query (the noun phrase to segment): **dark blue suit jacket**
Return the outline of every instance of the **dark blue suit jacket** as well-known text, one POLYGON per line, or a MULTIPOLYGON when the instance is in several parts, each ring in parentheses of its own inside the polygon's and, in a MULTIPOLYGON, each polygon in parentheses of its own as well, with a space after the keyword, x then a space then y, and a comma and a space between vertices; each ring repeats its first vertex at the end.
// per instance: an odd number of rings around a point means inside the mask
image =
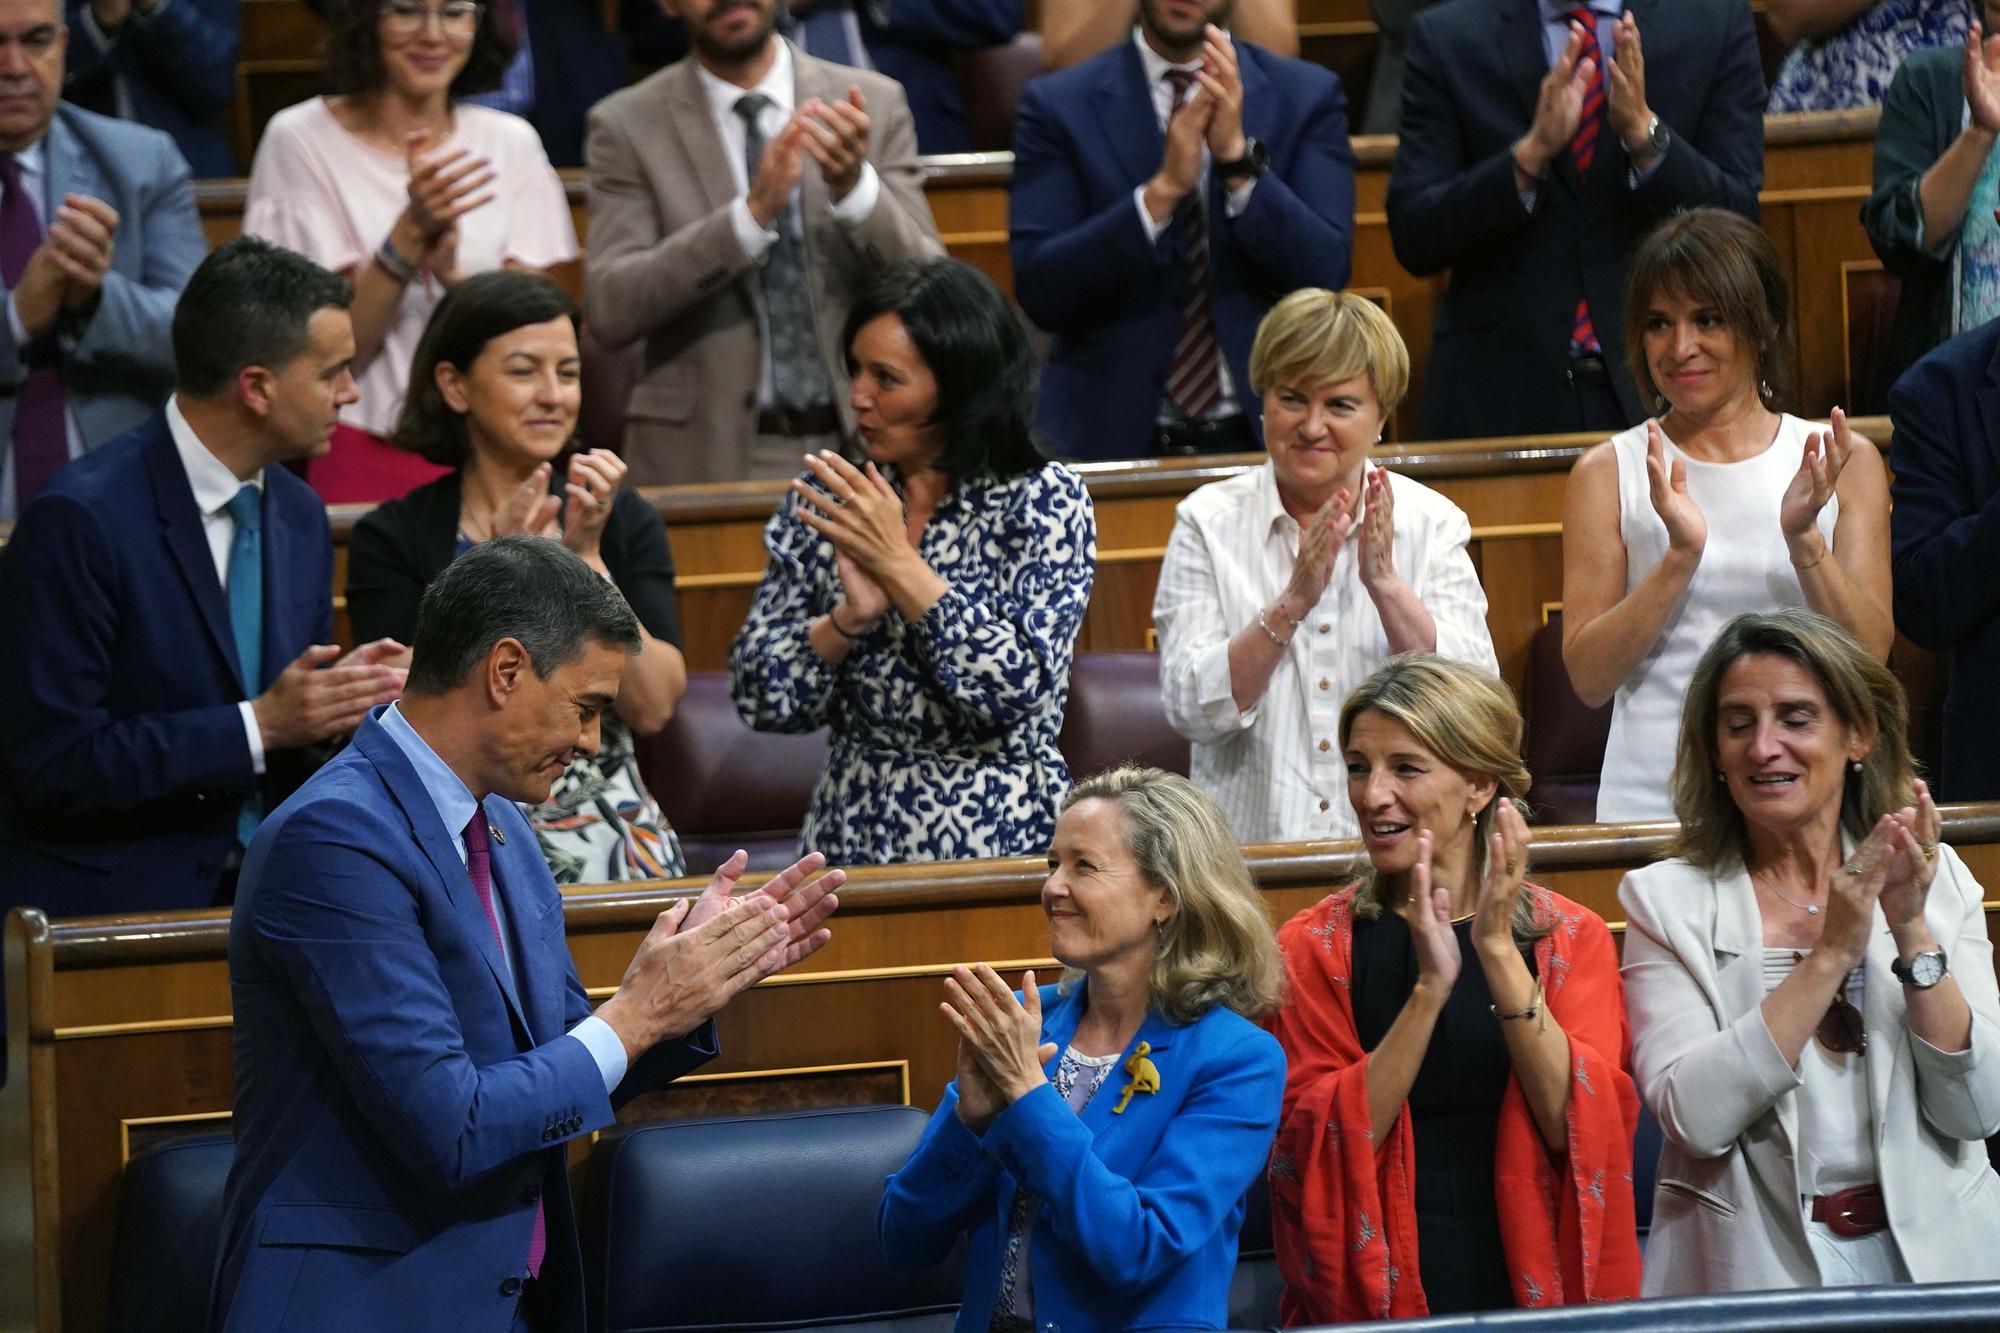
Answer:
MULTIPOLYGON (((1010 212, 1010 247, 1017 299, 1032 319, 1056 338, 1040 383, 1036 424, 1060 455, 1087 459, 1129 459, 1151 454, 1153 429, 1180 330, 1188 284, 1170 225, 1150 244, 1132 196, 1159 168, 1165 143, 1139 53, 1129 40, 1075 67, 1030 81, 1019 106, 1010 212)), ((1354 216, 1354 160, 1348 141, 1344 97, 1335 74, 1237 41, 1244 91, 1244 131, 1267 145, 1272 161, 1240 217, 1227 218, 1221 179, 1209 173, 1211 315, 1239 398, 1251 422, 1261 433, 1260 407, 1248 387, 1248 359, 1257 326, 1276 300, 1299 287, 1342 288, 1349 277, 1354 216)))
POLYGON ((1751 15, 1740 0, 1627 0, 1643 38, 1647 101, 1672 136, 1671 148, 1636 190, 1627 185, 1628 159, 1606 125, 1589 178, 1580 180, 1566 152, 1541 183, 1535 212, 1526 212, 1515 187, 1511 145, 1528 131, 1548 66, 1537 0, 1454 0, 1417 14, 1410 29, 1399 142, 1387 193, 1387 216, 1394 250, 1403 267, 1422 277, 1450 269, 1449 285, 1438 304, 1424 383, 1419 432, 1428 439, 1552 432, 1576 428, 1565 374, 1576 301, 1587 295, 1618 401, 1632 423, 1651 411, 1626 371, 1621 319, 1626 256, 1647 229, 1677 210, 1710 204, 1756 219, 1763 172, 1763 85, 1751 15))
POLYGON ((902 83, 917 130, 919 152, 927 155, 966 152, 972 148, 964 101, 954 62, 957 51, 1007 43, 1020 33, 1024 20, 1025 0, 871 0, 856 7, 869 59, 879 71, 902 83))
MULTIPOLYGON (((1136 1093, 1119 1109, 1124 1086, 1133 1079, 1122 1061, 1109 1072, 1079 1116, 1048 1083, 1014 1102, 978 1138, 957 1118, 957 1085, 952 1083, 912 1157, 887 1183, 878 1218, 879 1240, 891 1260, 915 1266, 939 1263, 964 1233, 968 1238, 965 1291, 956 1326, 967 1333, 983 1333, 992 1321, 1015 1193, 1026 1188, 1041 1201, 1029 1258, 1036 1322, 1042 1329, 1227 1328, 1228 1302, 1246 1193, 1260 1178, 1277 1126, 1287 1062, 1275 1037, 1234 1012, 1218 1005, 1189 1025, 1175 1025, 1157 1011, 1140 1026, 1126 1057, 1144 1041, 1158 1076, 1158 1091, 1136 1093)), ((1046 985, 1041 1040, 1066 1049, 1086 1008, 1083 987, 1066 996, 1046 985)))
MULTIPOLYGON (((258 694, 308 645, 331 642, 331 548, 324 505, 302 481, 278 466, 264 472, 262 679, 241 681, 226 602, 192 493, 164 417, 159 415, 68 465, 27 508, 0 560, 0 756, 0 903, 33 903, 56 917, 209 906, 243 799, 258 784, 237 704, 258 694)), ((263 788, 268 809, 302 778, 306 752, 270 753, 263 788)))
POLYGON ((1940 800, 1977 801, 2000 798, 2000 689, 2000 577, 2000 395, 2000 320, 1948 340, 1915 363, 1894 385, 1888 402, 1894 425, 1891 530, 1894 617, 1899 630, 1921 647, 1949 654, 1949 681, 1944 703, 1942 764, 1932 783, 1940 800))
POLYGON ((63 9, 70 33, 65 59, 64 83, 67 96, 93 84, 109 106, 111 76, 123 77, 131 100, 131 121, 169 133, 197 178, 234 177, 242 173, 222 126, 222 115, 235 96, 241 0, 171 0, 147 18, 134 17, 114 38, 109 49, 100 49, 82 26, 87 0, 68 0, 63 9))
MULTIPOLYGON (((263 823, 246 857, 231 927, 230 970, 234 1020, 236 1157, 229 1176, 210 1327, 261 1333, 291 1328, 507 1330, 513 1318, 538 1198, 546 1206, 547 1250, 541 1277, 582 1327, 581 1261, 562 1145, 614 1123, 613 1106, 588 1048, 563 1034, 591 1012, 566 944, 561 897, 520 808, 496 795, 483 803, 493 830, 492 872, 512 930, 510 971, 465 869, 415 768, 379 722, 379 708, 348 746, 263 823)), ((656 1048, 630 1069, 619 1091, 626 1096, 656 1085, 715 1054, 712 1026, 656 1048)))

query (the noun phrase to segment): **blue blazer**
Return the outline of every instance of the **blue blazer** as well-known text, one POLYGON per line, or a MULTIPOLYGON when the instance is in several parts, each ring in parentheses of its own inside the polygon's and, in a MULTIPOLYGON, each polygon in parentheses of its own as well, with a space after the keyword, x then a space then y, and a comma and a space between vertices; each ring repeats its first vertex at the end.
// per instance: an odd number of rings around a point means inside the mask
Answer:
POLYGON ((1949 678, 1944 703, 1941 771, 1932 778, 1940 800, 1975 801, 2000 798, 2000 696, 1993 684, 2000 676, 2000 550, 2000 320, 1949 339, 1916 362, 1893 386, 1888 403, 1894 426, 1891 531, 1894 618, 1900 631, 1923 648, 1949 654, 1949 678))
POLYGON ((65 58, 64 84, 67 96, 92 82, 107 85, 115 77, 123 80, 130 100, 131 121, 170 134, 192 171, 201 178, 235 177, 242 173, 222 127, 222 115, 235 97, 241 0, 171 0, 143 19, 136 12, 105 49, 99 47, 83 26, 87 0, 68 0, 64 7, 70 35, 65 58))
MULTIPOLYGON (((1082 459, 1127 459, 1147 456, 1189 289, 1170 225, 1150 243, 1132 196, 1159 168, 1165 142, 1139 52, 1128 39, 1086 63, 1030 81, 1018 107, 1010 214, 1010 247, 1017 300, 1055 340, 1040 382, 1036 424, 1060 455, 1082 459)), ((1354 217, 1354 159, 1348 143, 1345 101, 1337 75, 1238 40, 1246 133, 1267 145, 1272 160, 1240 217, 1227 218, 1220 177, 1209 175, 1211 313, 1239 401, 1261 439, 1261 407, 1249 390, 1248 361, 1257 326, 1278 298, 1300 287, 1342 288, 1349 277, 1354 217)))
MULTIPOLYGON (((161 410, 174 382, 170 322, 182 288, 207 252, 187 167, 170 139, 159 131, 59 103, 46 135, 46 218, 66 193, 88 194, 109 204, 119 215, 112 266, 101 281, 99 305, 79 327, 60 333, 61 371, 69 410, 76 417, 85 450, 96 448, 161 410)), ((11 440, 14 406, 26 370, 7 321, 0 319, 0 440, 11 440)))
MULTIPOLYGON (((226 601, 192 492, 164 417, 160 415, 66 467, 26 509, 0 562, 0 751, 0 907, 31 902, 58 917, 210 906, 220 865, 234 842, 237 811, 258 784, 237 704, 260 693, 306 646, 332 641, 331 550, 324 505, 302 481, 281 467, 266 468, 263 508, 263 675, 256 681, 241 681, 226 601)), ((270 753, 262 788, 269 809, 298 783, 314 752, 270 753)))
POLYGON ((1647 230, 1677 210, 1706 205, 1727 208, 1755 220, 1763 174, 1763 85, 1751 15, 1740 0, 1627 0, 1643 36, 1648 102, 1672 135, 1671 147, 1638 189, 1629 187, 1626 156, 1607 127, 1588 178, 1579 178, 1566 152, 1551 167, 1530 214, 1515 187, 1511 145, 1529 129, 1548 64, 1537 0, 1451 0, 1417 14, 1410 27, 1399 138, 1386 201, 1391 241, 1400 264, 1420 277, 1450 269, 1450 281, 1437 306, 1419 419, 1424 439, 1524 434, 1575 429, 1565 374, 1577 298, 1587 295, 1617 400, 1632 423, 1650 412, 1626 370, 1622 318, 1626 255, 1647 230))
POLYGON ((1025 0, 868 0, 856 9, 869 60, 879 71, 902 83, 916 127, 919 153, 927 155, 967 152, 973 148, 955 57, 959 51, 1008 43, 1022 31, 1025 0))
MULTIPOLYGON (((587 1047, 563 1035, 591 1011, 566 945, 562 901, 526 819, 511 801, 488 796, 493 877, 506 905, 516 968, 509 971, 466 871, 415 769, 379 721, 379 708, 352 743, 261 825, 245 860, 228 950, 234 1018, 236 1156, 228 1180, 210 1327, 231 1330, 444 1328, 505 1333, 514 1318, 537 1198, 546 1206, 544 1279, 582 1327, 581 1263, 562 1145, 613 1124, 613 1103, 587 1047)), ((715 1054, 712 1026, 635 1061, 619 1090, 622 1099, 664 1081, 715 1054)))
MULTIPOLYGON (((1156 1012, 1141 1027, 1133 1042, 1148 1042, 1161 1087, 1154 1093, 1135 1093, 1122 1113, 1113 1113, 1129 1076, 1120 1061, 1078 1117, 1049 1084, 1016 1101, 978 1138, 957 1119, 957 1084, 952 1084, 909 1161, 888 1181, 878 1220, 879 1242, 892 1261, 916 1266, 942 1262, 962 1232, 969 1236, 966 1289, 955 1327, 967 1333, 983 1333, 992 1319, 1015 1190, 1026 1187, 1040 1199, 1029 1246, 1036 1325, 1074 1330, 1224 1327, 1246 1191, 1259 1180, 1275 1133, 1287 1065, 1275 1037, 1219 1005, 1191 1024, 1178 1027, 1156 1012)), ((1086 1007, 1083 986, 1066 996, 1046 985, 1042 1040, 1066 1048, 1086 1007)))

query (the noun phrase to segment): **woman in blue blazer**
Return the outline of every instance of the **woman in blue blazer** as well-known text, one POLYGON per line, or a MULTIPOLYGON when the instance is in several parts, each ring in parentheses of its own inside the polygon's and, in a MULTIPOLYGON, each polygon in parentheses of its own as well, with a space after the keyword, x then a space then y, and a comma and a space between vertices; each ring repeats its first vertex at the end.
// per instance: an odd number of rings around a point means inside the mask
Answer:
POLYGON ((940 1009, 961 1034, 956 1077, 911 1159, 889 1179, 879 1217, 880 1244, 893 1260, 914 1265, 941 1262, 963 1231, 971 1245, 959 1330, 1223 1328, 1246 1191, 1258 1181, 1275 1131, 1286 1063, 1276 1041, 1252 1020, 1276 1007, 1281 973, 1270 923, 1218 806, 1181 777, 1128 766, 1093 778, 1069 792, 1057 823, 1041 900, 1051 926, 1051 954, 1068 968, 1061 984, 1037 989, 1030 971, 1018 996, 986 965, 955 968, 940 1009))

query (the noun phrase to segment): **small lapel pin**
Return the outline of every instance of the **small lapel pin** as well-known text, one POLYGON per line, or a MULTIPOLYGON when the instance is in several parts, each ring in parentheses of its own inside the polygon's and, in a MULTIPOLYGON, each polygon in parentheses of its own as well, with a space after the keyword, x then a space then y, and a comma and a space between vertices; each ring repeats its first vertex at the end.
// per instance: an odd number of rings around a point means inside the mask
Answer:
POLYGON ((491 827, 490 830, 492 841, 501 846, 506 846, 506 839, 502 830, 497 827, 491 827))
POLYGON ((1124 1070, 1130 1077, 1112 1111, 1114 1115, 1123 1113, 1135 1092, 1156 1093, 1160 1087, 1160 1080, 1157 1068, 1147 1057, 1151 1049, 1149 1042, 1140 1041, 1133 1053, 1124 1063, 1124 1070))

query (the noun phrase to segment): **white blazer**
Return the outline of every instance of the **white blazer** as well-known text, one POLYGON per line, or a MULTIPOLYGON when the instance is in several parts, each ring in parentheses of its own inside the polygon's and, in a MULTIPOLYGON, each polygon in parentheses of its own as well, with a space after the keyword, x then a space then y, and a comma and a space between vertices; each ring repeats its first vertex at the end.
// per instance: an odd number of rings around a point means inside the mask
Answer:
MULTIPOLYGON (((1749 876, 1743 869, 1714 878, 1679 859, 1628 873, 1618 893, 1627 917, 1623 962, 1637 1088, 1665 1131, 1641 1294, 1683 1294, 1819 1286, 1820 1278, 1806 1241, 1796 1099, 1801 1075, 1783 1059, 1763 1020, 1762 923, 1749 876)), ((2000 1178, 1991 1170, 1983 1140, 2000 1130, 2000 1003, 1979 885, 1951 847, 1943 846, 1925 915, 1973 1012, 1969 1049, 1945 1054, 1909 1031, 1904 990, 1889 970, 1897 952, 1881 909, 1865 958, 1863 1008, 1868 1044, 1865 1058, 1879 1175, 1892 1233, 1915 1282, 2000 1279, 2000 1178)))

